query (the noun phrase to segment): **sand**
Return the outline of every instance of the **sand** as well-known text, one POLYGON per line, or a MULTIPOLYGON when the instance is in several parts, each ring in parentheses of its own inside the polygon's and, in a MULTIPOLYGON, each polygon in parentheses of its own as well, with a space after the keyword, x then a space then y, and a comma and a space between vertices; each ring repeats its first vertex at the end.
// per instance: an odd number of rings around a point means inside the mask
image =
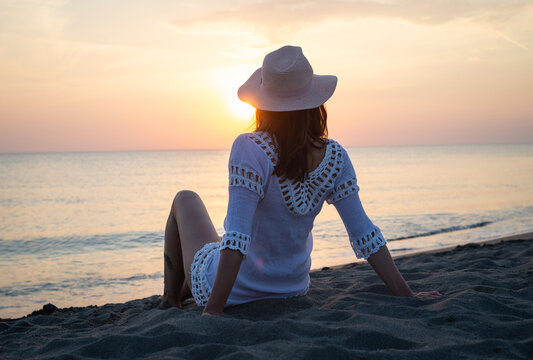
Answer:
POLYGON ((190 303, 183 309, 157 310, 153 304, 157 296, 118 304, 77 308, 57 309, 51 305, 22 319, 0 320, 0 358, 86 359, 99 358, 212 359, 370 359, 533 359, 533 247, 532 234, 522 234, 523 240, 497 240, 484 244, 471 244, 431 253, 424 253, 398 258, 396 262, 414 291, 438 290, 445 295, 441 298, 427 301, 391 296, 367 263, 327 268, 312 273, 312 284, 308 296, 293 299, 260 301, 227 309, 224 318, 200 317, 201 309, 190 303))

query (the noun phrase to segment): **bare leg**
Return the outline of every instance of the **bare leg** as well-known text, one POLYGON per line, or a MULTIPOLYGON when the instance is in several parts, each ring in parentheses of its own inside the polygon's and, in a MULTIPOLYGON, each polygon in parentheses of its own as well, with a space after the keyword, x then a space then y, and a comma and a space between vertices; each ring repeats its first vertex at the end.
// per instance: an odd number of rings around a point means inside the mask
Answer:
MULTIPOLYGON (((175 219, 174 212, 175 207, 173 202, 167 222, 165 232, 164 257, 164 291, 163 296, 159 305, 159 308, 180 307, 180 294, 184 281, 184 273, 182 263, 182 256, 181 245, 177 223, 175 219)), ((174 201, 175 203, 178 196, 177 194, 174 201)))
POLYGON ((180 301, 190 296, 191 280, 190 269, 195 253, 207 243, 219 241, 218 235, 203 203, 199 196, 191 191, 180 191, 174 199, 165 230, 164 263, 164 293, 159 306, 160 308, 175 307, 180 307, 180 301))

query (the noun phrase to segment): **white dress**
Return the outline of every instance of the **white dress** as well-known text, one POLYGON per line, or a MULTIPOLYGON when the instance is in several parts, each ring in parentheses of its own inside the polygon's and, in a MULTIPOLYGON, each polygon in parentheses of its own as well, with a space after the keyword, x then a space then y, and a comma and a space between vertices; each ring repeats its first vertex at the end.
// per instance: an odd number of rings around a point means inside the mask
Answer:
POLYGON ((225 232, 221 242, 207 244, 197 252, 191 265, 192 293, 198 306, 204 306, 207 302, 215 277, 221 250, 227 248, 240 251, 244 256, 237 278, 227 301, 226 305, 234 305, 267 298, 287 298, 306 294, 310 281, 309 273, 311 265, 312 235, 313 222, 325 201, 335 206, 342 219, 347 230, 351 245, 357 257, 366 259, 386 243, 380 231, 367 216, 359 199, 356 175, 347 153, 336 141, 328 139, 324 158, 317 168, 309 174, 304 182, 293 182, 272 174, 277 161, 276 142, 267 132, 254 132, 239 135, 232 146, 229 162, 229 198, 227 214, 224 223, 225 232))

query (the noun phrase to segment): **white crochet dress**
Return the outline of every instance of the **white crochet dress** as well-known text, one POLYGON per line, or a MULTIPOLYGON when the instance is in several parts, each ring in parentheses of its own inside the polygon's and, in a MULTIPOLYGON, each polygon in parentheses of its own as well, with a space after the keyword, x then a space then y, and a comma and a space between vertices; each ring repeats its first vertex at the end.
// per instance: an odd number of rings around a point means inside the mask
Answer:
POLYGON ((192 293, 198 306, 204 306, 208 299, 214 280, 221 250, 227 248, 237 250, 245 255, 236 280, 226 304, 233 305, 268 298, 287 298, 306 294, 310 283, 309 273, 311 265, 312 235, 313 222, 325 201, 335 206, 343 221, 348 233, 351 245, 357 257, 366 259, 386 243, 380 231, 366 215, 359 199, 356 175, 347 153, 336 141, 328 139, 324 158, 318 167, 310 173, 304 182, 293 182, 273 174, 277 158, 275 141, 265 131, 238 135, 232 147, 229 162, 229 198, 227 214, 224 223, 225 232, 221 242, 207 244, 197 252, 191 267, 192 293))

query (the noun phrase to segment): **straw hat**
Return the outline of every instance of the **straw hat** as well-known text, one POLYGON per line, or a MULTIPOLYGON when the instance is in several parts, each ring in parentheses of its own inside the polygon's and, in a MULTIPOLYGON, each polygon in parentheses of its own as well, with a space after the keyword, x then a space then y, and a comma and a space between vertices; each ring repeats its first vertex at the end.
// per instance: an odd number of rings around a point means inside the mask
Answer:
POLYGON ((337 77, 330 75, 315 75, 309 62, 304 55, 300 47, 290 46, 285 46, 266 55, 263 62, 263 66, 255 71, 252 75, 238 90, 239 99, 261 110, 278 111, 288 111, 308 109, 317 107, 323 104, 332 96, 337 84, 337 77))

